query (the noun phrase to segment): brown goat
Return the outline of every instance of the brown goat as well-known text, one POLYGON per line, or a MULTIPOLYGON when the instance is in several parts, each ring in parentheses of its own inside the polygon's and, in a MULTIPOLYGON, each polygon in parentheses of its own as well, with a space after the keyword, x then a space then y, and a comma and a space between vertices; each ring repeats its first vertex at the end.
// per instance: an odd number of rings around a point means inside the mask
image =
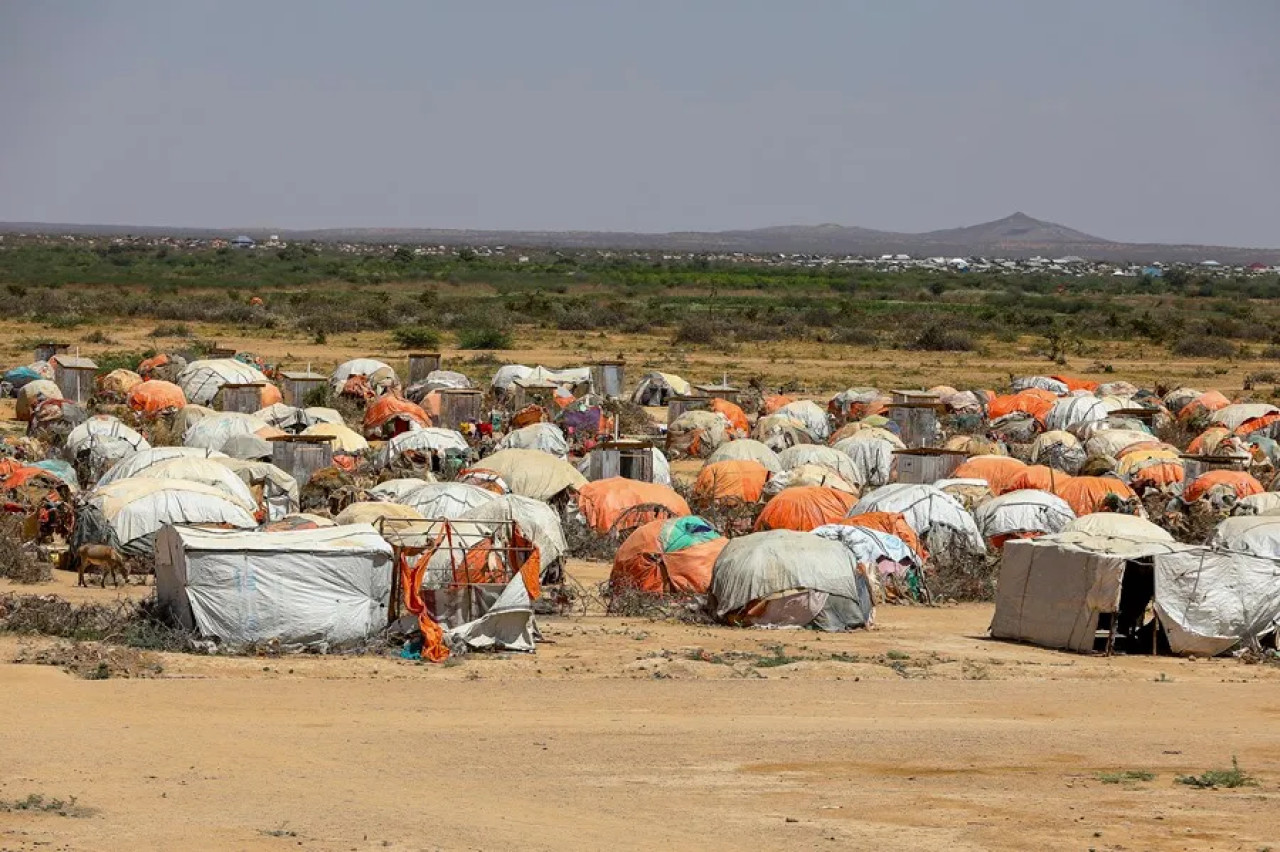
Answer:
POLYGON ((86 586, 84 577, 86 568, 93 567, 100 571, 101 586, 105 588, 108 573, 112 576, 114 585, 119 586, 119 581, 122 577, 127 586, 130 573, 127 563, 115 549, 107 545, 89 544, 80 547, 76 552, 76 558, 78 574, 78 586, 86 586))

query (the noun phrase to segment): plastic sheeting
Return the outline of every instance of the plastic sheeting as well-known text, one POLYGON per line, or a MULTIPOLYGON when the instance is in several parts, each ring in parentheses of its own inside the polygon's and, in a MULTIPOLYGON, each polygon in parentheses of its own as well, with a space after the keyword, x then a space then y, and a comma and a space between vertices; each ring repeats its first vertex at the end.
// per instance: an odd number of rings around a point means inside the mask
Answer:
POLYGON ((914 531, 924 539, 936 530, 948 530, 975 553, 985 551, 985 544, 973 518, 955 498, 932 486, 900 483, 883 487, 862 498, 849 514, 853 516, 869 512, 892 512, 902 514, 914 531))
POLYGON ((476 469, 491 470, 500 476, 511 492, 543 501, 547 501, 567 490, 577 490, 587 483, 587 479, 568 463, 536 450, 506 449, 482 459, 475 465, 476 469))
POLYGON ((764 466, 770 473, 779 473, 782 469, 777 453, 764 443, 753 439, 742 439, 729 442, 716 448, 706 460, 707 465, 722 461, 737 460, 748 460, 757 462, 764 466))
POLYGON ((99 479, 98 486, 104 486, 120 479, 143 476, 148 468, 166 461, 178 458, 225 458, 225 453, 199 448, 174 446, 172 447, 155 447, 140 451, 116 464, 99 479))
POLYGON ((1032 490, 1019 490, 1006 493, 982 504, 975 510, 974 519, 982 535, 989 539, 999 536, 1027 533, 1051 534, 1061 532, 1076 516, 1065 500, 1047 492, 1032 490))
POLYGON ((497 449, 514 449, 535 450, 547 453, 559 459, 568 458, 569 444, 560 428, 553 423, 536 423, 511 431, 498 442, 497 449))
POLYGON ((801 444, 784 449, 777 456, 784 471, 806 465, 818 465, 828 468, 849 483, 856 485, 863 484, 861 471, 850 456, 840 449, 818 444, 801 444))
POLYGON ((216 487, 194 482, 137 477, 118 480, 94 490, 88 497, 88 502, 110 525, 117 543, 123 548, 139 552, 150 552, 151 537, 165 525, 178 524, 226 524, 234 528, 250 529, 258 525, 251 512, 229 499, 216 487))
POLYGON ((234 647, 276 641, 287 645, 342 644, 360 641, 386 627, 392 575, 392 549, 370 526, 362 525, 270 533, 202 530, 168 527, 157 537, 156 588, 160 601, 169 606, 183 626, 204 636, 234 647))
POLYGON ((90 448, 93 443, 106 439, 117 439, 127 442, 135 451, 150 450, 150 443, 137 432, 114 417, 103 415, 99 415, 88 419, 73 429, 67 436, 65 443, 65 450, 69 457, 73 458, 81 452, 90 448))
POLYGON ((220 390, 227 384, 238 384, 269 383, 267 377, 253 366, 235 359, 192 360, 179 374, 176 381, 190 404, 205 406, 211 405, 220 390))

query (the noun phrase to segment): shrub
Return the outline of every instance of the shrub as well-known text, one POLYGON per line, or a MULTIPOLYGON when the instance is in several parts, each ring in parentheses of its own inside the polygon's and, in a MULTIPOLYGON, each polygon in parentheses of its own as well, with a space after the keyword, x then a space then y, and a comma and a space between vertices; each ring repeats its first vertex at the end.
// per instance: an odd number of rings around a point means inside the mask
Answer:
POLYGON ((940 323, 933 323, 926 327, 915 340, 909 343, 906 348, 915 350, 930 351, 972 351, 977 347, 969 335, 959 330, 948 328, 940 323))
POLYGON ((170 337, 177 337, 186 338, 192 336, 192 332, 188 326, 184 323, 167 323, 156 326, 148 335, 153 338, 170 337))
POLYGON ((1195 335, 1183 337, 1173 343, 1171 347, 1172 354, 1183 357, 1226 358, 1234 356, 1237 352, 1235 345, 1228 341, 1217 337, 1195 335))
MULTIPOLYGON (((392 334, 398 346, 404 349, 418 349, 439 346, 440 336, 437 330, 422 326, 404 326, 394 330, 392 334)), ((488 348, 498 348, 496 347, 484 347, 488 348)))
POLYGON ((512 345, 511 333, 506 330, 491 326, 465 329, 459 333, 459 347, 466 350, 489 349, 509 349, 512 345))

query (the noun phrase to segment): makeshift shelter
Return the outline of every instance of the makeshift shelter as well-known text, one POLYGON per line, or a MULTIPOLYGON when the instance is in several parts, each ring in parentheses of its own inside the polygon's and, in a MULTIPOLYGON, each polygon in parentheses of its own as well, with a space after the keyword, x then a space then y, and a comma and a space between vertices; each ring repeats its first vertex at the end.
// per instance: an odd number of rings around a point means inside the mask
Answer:
POLYGON ((920 600, 925 596, 922 560, 899 536, 868 527, 839 523, 819 527, 812 531, 815 536, 838 542, 854 556, 860 571, 868 581, 874 603, 904 600, 920 600))
POLYGON ((578 489, 576 507, 588 527, 601 534, 622 534, 652 520, 692 514, 685 499, 669 487, 620 477, 614 477, 583 484, 578 489))
POLYGON ((99 389, 103 392, 119 396, 127 395, 132 389, 143 381, 141 375, 126 369, 116 369, 98 379, 99 389))
POLYGON ((211 406, 223 385, 234 384, 260 384, 265 386, 269 383, 267 377, 255 367, 233 358, 223 359, 199 360, 190 362, 177 376, 176 383, 182 391, 188 403, 203 406, 211 406))
MULTIPOLYGON (((1233 431, 1238 431, 1247 424, 1253 421, 1266 419, 1274 415, 1280 415, 1280 409, 1273 405, 1257 403, 1235 403, 1220 408, 1212 412, 1209 418, 1211 423, 1222 426, 1233 431)), ((1268 423, 1275 420, 1271 419, 1268 423)))
POLYGON ((992 422, 1016 413, 1026 414, 1043 424, 1047 416, 1057 401, 1057 397, 1049 392, 1035 389, 1029 389, 1018 393, 994 397, 987 406, 987 417, 992 422))
POLYGON ((258 503, 247 485, 230 470, 211 459, 187 456, 180 456, 148 466, 145 471, 147 479, 172 480, 200 483, 217 489, 224 497, 252 513, 258 511, 258 503))
POLYGON ((335 423, 321 422, 307 428, 301 434, 305 436, 326 436, 332 438, 333 454, 341 454, 354 455, 365 451, 369 446, 368 441, 353 430, 341 423, 335 423))
POLYGON ((817 443, 816 439, 806 428, 802 422, 785 414, 777 413, 761 417, 757 422, 752 434, 755 439, 777 452, 796 445, 817 443))
POLYGON ((393 392, 388 392, 369 403, 365 411, 363 430, 366 439, 383 439, 406 432, 429 427, 433 424, 431 419, 421 407, 393 392))
POLYGON ((1067 383, 1055 378, 1044 376, 1024 376, 1013 379, 1011 386, 1015 393, 1030 389, 1042 390, 1060 396, 1068 394, 1071 390, 1067 383))
POLYGON ((826 631, 839 631, 866 626, 874 616, 870 586, 849 549, 839 542, 792 530, 769 530, 730 540, 714 563, 708 605, 718 620, 741 626, 811 627, 826 631))
POLYGON ((364 501, 358 501, 352 503, 342 510, 334 519, 339 526, 365 524, 376 527, 379 521, 387 519, 404 520, 423 520, 421 513, 409 506, 395 503, 364 501))
POLYGON ((279 520, 300 510, 300 490, 297 480, 287 472, 268 462, 218 456, 209 460, 226 468, 247 485, 264 519, 269 522, 279 520))
POLYGON ((392 575, 392 549, 371 526, 360 525, 277 532, 246 532, 166 527, 156 541, 156 590, 160 603, 173 613, 181 627, 231 647, 276 642, 286 645, 322 645, 326 647, 357 642, 377 633, 387 625, 392 575))
POLYGON ((910 526, 931 549, 942 550, 933 541, 945 542, 947 546, 961 548, 978 554, 986 549, 983 540, 972 517, 955 498, 930 485, 918 484, 893 484, 882 487, 862 498, 847 515, 851 517, 870 512, 893 512, 902 514, 910 526))
POLYGON ((435 461, 450 452, 465 454, 471 449, 463 435, 453 430, 433 427, 399 434, 384 444, 378 455, 378 464, 382 467, 389 467, 402 460, 413 466, 425 466, 435 469, 440 466, 435 461))
POLYGON ((709 462, 701 468, 693 487, 693 503, 702 511, 714 505, 720 506, 750 504, 759 501, 770 473, 763 465, 756 461, 743 459, 709 462))
POLYGON ((264 439, 285 434, 282 431, 249 414, 230 412, 224 412, 204 417, 189 428, 183 435, 183 444, 188 447, 201 448, 221 451, 228 440, 239 435, 254 435, 264 439))
POLYGON ((76 521, 76 529, 71 541, 73 548, 88 543, 107 543, 135 556, 153 553, 155 534, 166 525, 222 525, 239 529, 250 529, 258 525, 250 510, 227 498, 223 492, 212 486, 188 481, 133 477, 114 481, 91 492, 76 521))
POLYGON ((1057 487, 1072 478, 1069 474, 1053 468, 1041 465, 1029 465, 1008 481, 1007 486, 1009 490, 1039 490, 1056 493, 1057 487))
POLYGON ((544 502, 513 494, 496 496, 490 494, 488 499, 481 501, 456 518, 455 528, 467 530, 468 534, 492 538, 504 524, 513 524, 525 539, 538 549, 541 584, 556 584, 563 580, 563 562, 568 553, 568 546, 558 512, 544 502))
POLYGON ((1104 512, 1081 516, 1070 522, 1064 527, 1063 532, 1078 533, 1101 539, 1113 538, 1123 540, 1146 540, 1170 543, 1176 541, 1168 531, 1146 519, 1138 516, 1104 512))
POLYGON ((1148 540, 1100 539, 1078 533, 1066 533, 1034 540, 1010 542, 1005 548, 997 590, 996 609, 991 628, 992 636, 1081 652, 1103 650, 1154 651, 1158 646, 1158 632, 1165 636, 1172 653, 1214 656, 1241 645, 1256 646, 1260 638, 1273 632, 1280 613, 1280 568, 1274 560, 1243 554, 1148 540), (1154 619, 1145 621, 1148 608, 1154 610, 1154 619))
POLYGON ((543 501, 549 501, 567 492, 576 491, 587 484, 587 479, 568 463, 536 450, 506 449, 495 453, 482 459, 475 468, 494 472, 500 477, 511 492, 543 501))
POLYGON ((331 409, 314 409, 314 411, 330 411, 334 415, 333 419, 319 418, 312 414, 312 410, 280 402, 253 412, 253 416, 289 434, 298 434, 318 422, 343 422, 341 415, 331 409))
POLYGON ((629 592, 639 592, 657 595, 680 594, 705 594, 710 586, 715 561, 728 542, 706 521, 699 517, 690 515, 662 520, 654 520, 637 528, 618 548, 609 580, 609 590, 613 597, 629 592))
POLYGON ((221 448, 224 454, 230 457, 243 460, 256 461, 270 460, 274 454, 272 443, 254 434, 239 434, 231 437, 224 442, 221 448))
POLYGON ((978 506, 974 513, 974 520, 983 537, 996 549, 1002 548, 1007 540, 1014 538, 1029 538, 1061 532, 1076 516, 1067 502, 1056 495, 1034 490, 1020 490, 1005 493, 978 506))
POLYGON ((73 459, 82 453, 89 451, 95 444, 108 440, 116 440, 124 442, 135 451, 150 449, 150 444, 140 434, 117 419, 108 415, 98 415, 88 419, 73 429, 67 436, 64 446, 68 459, 73 459))
POLYGON ((147 380, 134 385, 128 392, 126 403, 132 411, 150 415, 155 415, 170 410, 178 410, 187 405, 187 400, 180 386, 170 382, 159 380, 147 380))
POLYGON ((372 499, 381 501, 401 503, 408 495, 427 484, 438 482, 428 474, 426 478, 418 477, 408 477, 389 479, 379 483, 368 490, 368 494, 372 499))
POLYGON ((1173 416, 1178 417, 1185 406, 1202 395, 1204 391, 1185 387, 1179 387, 1165 394, 1161 401, 1173 416))
POLYGON ((1280 514, 1280 492, 1264 492, 1266 493, 1247 496, 1237 500, 1231 511, 1235 515, 1251 516, 1267 514, 1280 514))
POLYGON ((1153 436, 1148 432, 1119 429, 1106 429, 1094 433, 1085 443, 1086 452, 1092 456, 1102 456, 1117 457, 1130 447, 1136 444, 1147 444, 1154 440, 1153 436))
POLYGON ((917 557, 922 564, 930 555, 903 514, 896 512, 866 512, 844 518, 834 523, 841 525, 853 526, 885 533, 901 540, 917 557))
POLYGON ((335 394, 341 394, 347 386, 348 381, 355 377, 363 378, 367 386, 375 395, 400 385, 400 381, 394 370, 386 364, 378 360, 366 358, 358 358, 343 363, 336 368, 330 376, 330 389, 335 394))
POLYGON ((764 488, 766 495, 774 495, 787 488, 814 486, 830 488, 841 491, 856 497, 862 492, 860 488, 828 466, 815 463, 803 463, 789 468, 780 473, 770 477, 764 488))
POLYGON ((732 427, 729 421, 724 415, 709 411, 696 410, 685 412, 668 426, 665 453, 670 457, 680 454, 696 458, 705 458, 726 442, 731 437, 732 427))
POLYGON ((833 448, 849 457, 853 464, 854 475, 850 480, 856 485, 867 487, 878 487, 888 483, 893 475, 895 464, 894 452, 905 448, 901 441, 886 429, 868 428, 860 430, 836 443, 833 448))
POLYGON ((797 400, 781 407, 775 414, 784 415, 798 421, 804 425, 805 430, 817 440, 825 442, 826 438, 832 433, 826 410, 811 400, 797 400))
POLYGON ((1231 503, 1240 498, 1263 493, 1267 490, 1251 475, 1242 471, 1221 469, 1207 471, 1185 486, 1183 493, 1183 500, 1188 503, 1203 499, 1216 503, 1224 502, 1231 503))
POLYGON ((500 495, 476 486, 458 482, 446 482, 434 483, 422 482, 418 486, 399 495, 394 502, 413 508, 423 518, 430 520, 450 520, 462 518, 476 508, 497 499, 500 495))
POLYGON ((751 439, 740 439, 723 444, 716 448, 706 460, 705 465, 710 465, 721 461, 740 460, 750 460, 760 464, 771 473, 781 472, 782 468, 776 452, 762 442, 751 439))
POLYGON ((658 372, 651 372, 641 378, 631 398, 632 402, 644 406, 665 406, 672 396, 686 396, 692 394, 693 388, 687 381, 677 375, 658 372))
POLYGON ((1080 476, 1067 478, 1061 482, 1057 482, 1054 493, 1066 501, 1078 516, 1099 512, 1117 512, 1127 514, 1143 514, 1141 503, 1131 488, 1119 479, 1103 476, 1080 476))
POLYGON ((850 456, 840 450, 820 444, 803 444, 784 449, 778 455, 778 460, 784 471, 804 465, 816 464, 827 468, 849 482, 856 485, 862 473, 853 462, 850 456))
POLYGON ((783 490, 767 502, 757 518, 754 528, 757 532, 777 529, 806 532, 827 524, 834 523, 846 516, 857 501, 856 495, 834 489, 817 486, 801 486, 783 490))
POLYGON ((987 455, 972 457, 960 465, 953 471, 951 477, 957 479, 972 478, 985 481, 993 495, 1000 495, 1010 490, 1009 483, 1028 466, 1019 460, 1005 456, 987 455))
POLYGON ((889 400, 874 388, 850 388, 836 394, 828 403, 827 410, 839 423, 884 413, 889 400))
POLYGON ((200 448, 193 448, 182 446, 152 447, 138 452, 112 466, 98 481, 97 486, 104 486, 121 479, 144 476, 147 469, 155 465, 177 458, 189 458, 204 459, 226 457, 222 452, 200 448))
POLYGON ((732 437, 739 439, 746 438, 751 434, 750 424, 746 415, 742 408, 733 402, 717 397, 710 401, 708 410, 713 413, 722 415, 730 424, 732 437))
POLYGON ((1177 415, 1178 422, 1187 423, 1192 423, 1200 421, 1207 421, 1213 413, 1230 405, 1230 400, 1217 390, 1204 393, 1182 406, 1177 415))
POLYGON ((1105 419, 1110 412, 1101 399, 1090 396, 1073 396, 1058 400, 1043 418, 1046 431, 1068 431, 1105 419))
POLYGON ((516 449, 541 451, 562 460, 567 458, 569 451, 569 444, 560 428, 552 423, 536 423, 509 432, 497 443, 497 449, 516 449))
POLYGON ((1078 438, 1065 430, 1055 430, 1040 434, 1032 444, 1030 452, 1031 463, 1055 468, 1071 475, 1078 473, 1087 456, 1087 452, 1078 438))

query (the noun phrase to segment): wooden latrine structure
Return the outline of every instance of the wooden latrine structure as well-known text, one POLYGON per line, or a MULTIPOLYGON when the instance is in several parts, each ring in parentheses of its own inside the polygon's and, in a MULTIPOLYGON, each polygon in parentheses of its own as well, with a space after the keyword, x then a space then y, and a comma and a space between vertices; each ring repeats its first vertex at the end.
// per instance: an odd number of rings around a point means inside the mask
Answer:
POLYGON ((897 481, 901 483, 918 484, 932 484, 939 480, 948 478, 968 457, 965 452, 931 448, 913 448, 894 451, 897 470, 897 481))
POLYGON ((1184 482, 1190 483, 1205 473, 1214 470, 1247 471, 1250 459, 1242 456, 1220 455, 1203 455, 1181 454, 1179 457, 1183 465, 1184 473, 1184 482))
POLYGON ((300 487, 305 486, 316 471, 332 466, 334 436, 325 435, 299 435, 275 436, 268 439, 272 447, 271 463, 293 476, 300 487))
POLYGON ((938 402, 903 402, 890 404, 888 408, 889 418, 898 426, 900 438, 907 448, 923 448, 935 445, 940 434, 938 424, 939 414, 946 409, 938 402))
POLYGON ((591 388, 592 392, 607 399, 620 399, 624 397, 625 377, 625 360, 603 360, 590 364, 591 388))
POLYGON ((223 385, 219 392, 221 411, 226 412, 252 414, 262 408, 262 392, 265 384, 259 382, 252 383, 230 383, 223 385))
POLYGON ((654 475, 653 464, 654 455, 652 442, 644 440, 623 438, 600 443, 588 456, 588 469, 587 478, 593 481, 607 478, 620 477, 647 482, 653 482, 654 475))
POLYGON ((413 385, 426 380, 430 373, 441 369, 442 361, 442 355, 438 352, 429 352, 425 353, 411 353, 408 357, 408 385, 413 385))
POLYGON ((376 525, 381 536, 392 546, 395 569, 393 573, 389 623, 407 615, 425 615, 444 628, 455 627, 480 617, 489 611, 508 583, 523 573, 533 572, 533 585, 538 586, 541 568, 538 547, 526 538, 514 520, 418 519, 380 518, 376 525))
POLYGON ((327 376, 308 371, 282 371, 279 375, 283 402, 294 407, 306 407, 306 397, 318 387, 322 387, 329 381, 327 376))
POLYGON ((476 422, 482 419, 484 395, 480 389, 470 388, 466 389, 442 389, 437 392, 439 396, 439 415, 434 425, 444 428, 458 430, 461 424, 468 422, 476 422))
POLYGON ((70 344, 54 342, 42 342, 36 344, 34 348, 34 359, 38 361, 50 362, 56 355, 66 352, 70 349, 70 344))
POLYGON ((64 352, 53 356, 50 362, 54 372, 54 381, 66 399, 79 404, 85 404, 96 391, 96 380, 97 364, 90 359, 76 355, 69 355, 64 352))

